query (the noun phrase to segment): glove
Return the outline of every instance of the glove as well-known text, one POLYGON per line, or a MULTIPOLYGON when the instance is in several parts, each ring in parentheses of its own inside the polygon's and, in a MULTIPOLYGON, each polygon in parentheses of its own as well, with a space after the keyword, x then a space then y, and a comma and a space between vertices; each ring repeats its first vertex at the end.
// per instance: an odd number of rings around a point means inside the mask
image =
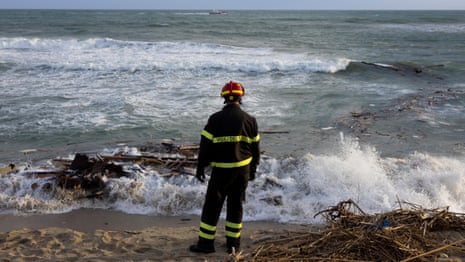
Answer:
POLYGON ((197 168, 196 173, 196 177, 200 182, 204 183, 205 179, 204 168, 197 168))
POLYGON ((249 176, 249 181, 253 181, 255 179, 256 171, 250 171, 249 176))

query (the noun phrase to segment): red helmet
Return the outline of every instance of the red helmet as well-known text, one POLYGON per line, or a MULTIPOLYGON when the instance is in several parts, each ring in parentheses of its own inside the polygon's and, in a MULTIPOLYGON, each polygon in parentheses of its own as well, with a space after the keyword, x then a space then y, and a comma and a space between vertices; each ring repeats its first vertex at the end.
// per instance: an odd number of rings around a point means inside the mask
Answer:
POLYGON ((221 92, 221 96, 227 99, 232 100, 235 98, 233 97, 240 97, 244 96, 245 92, 244 87, 239 83, 231 80, 230 82, 226 83, 223 87, 221 92))

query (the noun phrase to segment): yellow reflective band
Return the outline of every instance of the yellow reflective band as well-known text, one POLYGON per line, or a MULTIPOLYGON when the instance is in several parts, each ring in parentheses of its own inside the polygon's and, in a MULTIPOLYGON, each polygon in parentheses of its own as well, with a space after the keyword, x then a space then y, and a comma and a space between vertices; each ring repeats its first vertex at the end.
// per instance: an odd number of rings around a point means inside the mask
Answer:
POLYGON ((259 136, 257 141, 257 137, 253 138, 251 138, 244 136, 224 136, 222 137, 215 137, 212 139, 213 143, 219 143, 238 142, 245 142, 247 143, 258 142, 259 138, 259 136))
POLYGON ((244 94, 242 90, 238 90, 234 89, 235 90, 228 90, 221 92, 221 96, 224 96, 230 94, 230 93, 235 94, 242 95, 244 94))
POLYGON ((201 228, 211 231, 216 231, 217 227, 216 226, 212 226, 207 224, 203 222, 200 223, 200 228, 201 228))
POLYGON ((214 136, 212 134, 205 130, 204 129, 201 133, 201 135, 202 135, 206 138, 210 140, 213 140, 214 136))
POLYGON ((252 161, 252 157, 250 157, 242 161, 229 163, 216 162, 212 162, 209 164, 213 167, 224 168, 233 168, 240 167, 248 165, 252 161))
POLYGON ((234 223, 226 221, 226 224, 225 222, 226 227, 228 227, 236 229, 241 229, 242 227, 242 223, 234 223))
POLYGON ((256 137, 252 138, 245 136, 230 136, 214 137, 212 134, 205 130, 204 129, 201 133, 201 135, 210 140, 214 143, 219 143, 238 142, 243 142, 250 143, 257 142, 260 140, 260 136, 258 134, 256 137))
POLYGON ((239 232, 234 232, 226 231, 225 233, 227 237, 238 238, 240 237, 241 233, 239 232))
POLYGON ((201 231, 199 233, 199 237, 211 240, 215 239, 215 235, 205 233, 201 231))
POLYGON ((256 137, 252 138, 252 142, 259 142, 260 140, 260 136, 259 133, 256 137))

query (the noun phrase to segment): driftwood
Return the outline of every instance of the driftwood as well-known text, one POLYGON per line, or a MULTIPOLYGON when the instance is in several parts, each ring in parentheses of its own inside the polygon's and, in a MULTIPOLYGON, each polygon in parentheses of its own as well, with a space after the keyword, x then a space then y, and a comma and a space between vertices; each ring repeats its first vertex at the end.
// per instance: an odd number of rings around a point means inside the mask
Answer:
MULTIPOLYGON (((18 170, 16 166, 12 165, 2 168, 2 175, 12 173, 25 176, 49 180, 41 186, 43 191, 50 191, 55 187, 62 188, 68 190, 78 190, 85 191, 84 196, 89 197, 95 197, 103 194, 105 186, 105 178, 117 178, 131 175, 130 171, 125 170, 125 166, 131 166, 135 163, 156 171, 159 176, 166 177, 178 175, 194 175, 197 162, 197 158, 199 145, 186 145, 176 146, 169 142, 165 142, 159 147, 153 148, 150 151, 146 146, 141 150, 142 152, 136 155, 122 151, 117 153, 105 155, 96 154, 92 155, 79 153, 75 154, 74 159, 65 159, 59 158, 52 160, 60 166, 55 169, 34 169, 29 166, 24 170, 18 170)), ((35 189, 40 186, 36 182, 31 188, 35 189)))
POLYGON ((267 130, 263 130, 259 132, 262 134, 287 134, 291 132, 289 131, 277 131, 267 130))
POLYGON ((285 236, 275 239, 266 241, 245 257, 245 261, 461 261, 454 258, 465 258, 465 214, 453 213, 449 212, 447 208, 439 209, 425 209, 415 205, 407 203, 409 209, 400 209, 378 215, 368 215, 352 200, 340 202, 337 206, 322 211, 317 214, 323 216, 329 225, 322 233, 306 232, 295 233, 291 236, 285 236))
POLYGON ((5 166, 0 168, 0 175, 4 175, 10 173, 17 172, 18 170, 15 164, 10 163, 9 165, 5 166))

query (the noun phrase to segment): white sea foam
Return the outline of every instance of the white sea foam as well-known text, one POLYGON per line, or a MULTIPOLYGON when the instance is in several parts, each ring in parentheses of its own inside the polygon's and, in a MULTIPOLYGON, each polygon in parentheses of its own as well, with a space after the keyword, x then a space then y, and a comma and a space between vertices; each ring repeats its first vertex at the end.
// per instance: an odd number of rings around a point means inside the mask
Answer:
MULTIPOLYGON (((403 159, 393 158, 381 158, 374 148, 360 146, 356 140, 345 138, 332 155, 315 155, 309 154, 299 159, 290 158, 278 159, 264 157, 258 170, 257 179, 249 184, 245 209, 245 220, 271 220, 284 222, 315 223, 321 222, 321 217, 313 218, 316 213, 341 201, 351 199, 357 202, 365 212, 376 213, 398 208, 398 199, 431 208, 448 206, 452 211, 463 212, 465 208, 462 197, 465 192, 465 160, 448 157, 433 156, 422 153, 415 153, 403 159)), ((106 180, 107 195, 102 199, 77 199, 57 188, 49 194, 39 191, 45 181, 18 174, 0 177, 0 201, 2 210, 16 210, 20 212, 65 212, 79 207, 110 208, 130 213, 174 215, 187 214, 199 214, 203 203, 206 184, 201 184, 192 176, 161 177, 157 172, 137 165, 125 167, 132 176, 106 180), (31 189, 34 183, 39 183, 38 189, 31 189)), ((136 148, 122 149, 137 155, 136 148)))
POLYGON ((282 116, 292 116, 290 104, 273 103, 273 111, 255 102, 277 100, 267 89, 290 88, 296 85, 303 85, 309 74, 320 72, 332 73, 346 68, 349 63, 349 59, 334 57, 323 58, 300 53, 279 52, 269 48, 247 48, 215 44, 188 42, 154 42, 124 41, 105 38, 79 39, 19 38, 0 38, 0 51, 2 58, 11 65, 8 73, 2 75, 5 85, 13 88, 1 90, 5 98, 0 109, 8 125, 0 124, 0 135, 32 131, 47 134, 63 129, 85 133, 96 128, 107 131, 144 126, 152 126, 157 129, 176 129, 183 124, 190 128, 203 125, 208 114, 219 109, 220 101, 211 98, 213 86, 218 89, 226 80, 235 79, 247 81, 246 86, 250 109, 255 111, 258 118, 267 117, 271 125, 283 124, 282 116), (294 74, 294 78, 255 78, 256 74, 272 75, 276 73, 294 74), (252 90, 261 86, 263 90, 252 90))
POLYGON ((465 191, 464 183, 465 167, 464 162, 458 159, 443 157, 434 157, 427 154, 415 153, 404 159, 380 158, 373 148, 361 148, 356 142, 352 141, 341 146, 340 151, 332 155, 309 155, 305 158, 300 159, 272 160, 266 161, 260 168, 262 175, 258 178, 258 182, 251 185, 248 197, 253 200, 247 203, 246 208, 250 219, 275 219, 281 221, 314 222, 319 220, 312 218, 316 213, 343 200, 351 199, 357 202, 366 212, 375 213, 398 208, 398 199, 421 205, 425 207, 449 207, 454 210, 462 213, 465 208, 460 197, 465 191), (275 206, 267 204, 264 200, 268 201, 282 195, 282 205, 275 206), (281 186, 272 186, 275 182, 281 186), (265 183, 270 179, 273 183, 265 183))
POLYGON ((205 44, 189 42, 145 42, 125 41, 110 39, 56 39, 24 38, 0 38, 0 48, 7 61, 15 63, 19 69, 41 68, 72 70, 111 71, 125 71, 132 72, 152 70, 171 71, 215 71, 220 69, 224 71, 260 73, 279 71, 296 71, 333 73, 345 69, 350 62, 347 58, 328 57, 310 57, 305 54, 295 54, 275 52, 271 49, 261 48, 244 48, 214 44, 205 44))

